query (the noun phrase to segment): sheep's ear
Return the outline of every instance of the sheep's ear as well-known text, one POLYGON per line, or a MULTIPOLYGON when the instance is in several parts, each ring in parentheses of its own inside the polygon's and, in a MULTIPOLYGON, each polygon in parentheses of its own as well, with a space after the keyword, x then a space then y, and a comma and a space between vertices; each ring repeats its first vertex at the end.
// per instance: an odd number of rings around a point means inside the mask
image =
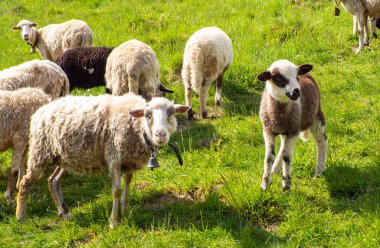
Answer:
POLYGON ((307 73, 312 70, 313 66, 309 64, 302 64, 304 65, 300 65, 298 69, 298 75, 302 75, 307 73))
POLYGON ((137 109, 139 110, 130 111, 129 114, 134 117, 139 118, 144 116, 144 109, 137 109))
POLYGON ((176 113, 183 113, 188 111, 191 107, 186 105, 185 105, 176 104, 174 105, 176 113))
POLYGON ((20 30, 19 29, 19 28, 16 24, 16 26, 14 26, 10 29, 14 31, 20 30))
POLYGON ((266 81, 270 79, 271 77, 272 76, 270 71, 266 71, 264 72, 259 75, 258 76, 257 78, 261 81, 266 81))
POLYGON ((38 24, 34 22, 30 24, 30 27, 36 27, 38 24))

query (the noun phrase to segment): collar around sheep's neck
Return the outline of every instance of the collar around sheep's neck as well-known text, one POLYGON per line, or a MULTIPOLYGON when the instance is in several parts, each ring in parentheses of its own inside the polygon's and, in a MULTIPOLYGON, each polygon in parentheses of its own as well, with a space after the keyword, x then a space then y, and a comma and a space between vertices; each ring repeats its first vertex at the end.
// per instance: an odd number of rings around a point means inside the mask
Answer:
POLYGON ((152 142, 148 136, 145 130, 143 129, 142 128, 143 136, 144 140, 147 146, 148 146, 152 153, 151 156, 154 157, 156 156, 156 153, 162 148, 159 146, 154 146, 152 142))
POLYGON ((34 30, 35 37, 34 42, 33 44, 28 41, 28 43, 27 41, 28 45, 30 45, 32 48, 33 49, 35 48, 39 41, 39 34, 37 30, 34 30))
MULTIPOLYGON (((151 141, 146 132, 144 129, 142 129, 144 141, 151 151, 151 157, 156 158, 156 156, 157 152, 162 148, 159 146, 154 146, 151 141)), ((177 157, 178 161, 181 166, 183 165, 183 161, 180 153, 177 147, 169 143, 168 144, 174 151, 177 157)))

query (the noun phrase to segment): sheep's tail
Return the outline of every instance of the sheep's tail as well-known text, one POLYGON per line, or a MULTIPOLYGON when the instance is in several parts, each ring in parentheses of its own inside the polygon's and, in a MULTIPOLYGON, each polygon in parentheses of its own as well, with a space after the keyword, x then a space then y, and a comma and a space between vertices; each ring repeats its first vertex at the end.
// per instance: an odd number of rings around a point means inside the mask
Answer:
POLYGON ((187 58, 191 61, 189 61, 190 71, 190 79, 191 87, 195 92, 199 93, 203 83, 204 78, 203 77, 203 73, 204 57, 203 52, 199 51, 201 49, 199 48, 193 49, 195 48, 193 48, 189 55, 191 55, 187 58))
POLYGON ((308 128, 307 130, 300 132, 299 136, 301 140, 303 140, 305 142, 309 141, 310 135, 310 131, 308 128))

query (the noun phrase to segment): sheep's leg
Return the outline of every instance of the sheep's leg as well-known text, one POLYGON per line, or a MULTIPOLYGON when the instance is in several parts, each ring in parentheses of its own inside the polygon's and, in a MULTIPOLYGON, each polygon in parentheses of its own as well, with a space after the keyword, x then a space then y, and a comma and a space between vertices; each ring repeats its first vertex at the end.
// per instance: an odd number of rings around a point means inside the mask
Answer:
POLYGON ((202 115, 202 118, 207 118, 207 108, 206 110, 207 102, 208 92, 211 82, 207 80, 205 80, 202 84, 200 94, 200 111, 202 115))
POLYGON ((26 150, 26 146, 21 146, 23 147, 15 147, 13 151, 12 162, 11 171, 8 182, 7 188, 5 193, 5 197, 7 200, 9 204, 11 204, 15 203, 14 196, 13 196, 17 178, 18 178, 18 174, 20 173, 20 168, 22 167, 23 157, 24 151, 26 150))
POLYGON ((367 41, 368 43, 368 31, 367 20, 367 16, 366 16, 362 13, 358 15, 358 27, 359 39, 359 43, 358 48, 353 51, 357 54, 362 50, 364 49, 364 46, 367 41))
POLYGON ((222 92, 223 78, 223 74, 219 76, 218 77, 216 81, 216 86, 215 103, 218 106, 222 105, 221 104, 221 96, 222 92))
POLYGON ((284 149, 286 136, 284 135, 280 135, 281 141, 281 143, 279 151, 275 160, 272 167, 272 174, 275 173, 279 172, 280 168, 282 168, 283 161, 282 156, 284 149))
POLYGON ((20 167, 18 175, 17 184, 16 182, 16 187, 19 188, 19 185, 22 179, 22 178, 25 174, 25 170, 27 165, 26 163, 27 153, 28 150, 25 146, 24 152, 22 156, 22 161, 21 159, 20 167))
POLYGON ((365 19, 364 26, 364 44, 365 46, 369 46, 369 37, 368 22, 368 16, 366 15, 363 17, 365 18, 364 21, 365 19))
MULTIPOLYGON (((192 107, 192 91, 190 82, 185 82, 185 99, 186 105, 192 107)), ((194 117, 194 113, 191 107, 190 110, 188 112, 188 119, 193 119, 194 117)))
POLYGON ((49 178, 48 181, 49 185, 49 189, 51 193, 53 199, 57 207, 60 216, 65 219, 69 218, 69 211, 64 201, 63 196, 61 190, 61 179, 64 173, 64 169, 61 167, 57 166, 53 173, 49 178))
POLYGON ((133 176, 133 173, 131 172, 126 172, 125 175, 125 184, 121 200, 121 207, 123 212, 127 209, 129 208, 129 198, 130 184, 132 180, 133 176))
POLYGON ((284 150, 282 154, 283 166, 282 185, 282 189, 285 190, 289 190, 291 187, 291 166, 294 149, 295 144, 298 139, 298 136, 287 136, 285 140, 284 138, 285 143, 284 146, 284 150))
POLYGON ((261 186, 262 190, 266 190, 269 186, 271 181, 271 169, 274 161, 275 155, 275 136, 272 134, 264 130, 263 133, 265 145, 265 154, 264 169, 262 181, 261 186))
POLYGON ((22 179, 19 186, 19 190, 17 198, 16 219, 21 220, 24 218, 27 205, 27 203, 31 190, 32 185, 43 175, 43 167, 41 166, 34 166, 33 164, 31 167, 29 163, 29 167, 28 172, 22 179))
POLYGON ((358 33, 358 20, 357 16, 354 15, 353 18, 353 35, 355 35, 355 37, 358 33))
POLYGON ((325 133, 325 128, 323 124, 322 124, 320 120, 316 120, 310 128, 310 130, 315 140, 317 149, 317 165, 315 173, 314 178, 318 176, 319 175, 323 175, 324 172, 326 167, 327 148, 328 144, 327 137, 325 133))
POLYGON ((112 185, 113 201, 112 210, 110 218, 110 228, 114 228, 117 226, 119 219, 118 220, 119 203, 121 191, 121 171, 120 166, 111 166, 112 170, 111 172, 112 180, 112 185))
POLYGON ((374 38, 378 38, 377 34, 376 33, 376 18, 368 17, 369 18, 368 20, 370 28, 370 30, 374 38))

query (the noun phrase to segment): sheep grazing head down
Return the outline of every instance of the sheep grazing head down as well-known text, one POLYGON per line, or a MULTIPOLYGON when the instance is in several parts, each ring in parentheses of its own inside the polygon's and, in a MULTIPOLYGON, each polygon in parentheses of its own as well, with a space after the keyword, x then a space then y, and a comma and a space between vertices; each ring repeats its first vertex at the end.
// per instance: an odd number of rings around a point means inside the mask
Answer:
POLYGON ((266 87, 270 95, 274 98, 280 102, 285 103, 297 100, 301 95, 299 82, 298 76, 305 74, 312 70, 313 66, 309 64, 305 64, 298 66, 294 65, 292 62, 285 60, 280 60, 273 63, 268 70, 260 74, 258 77, 259 80, 267 82, 266 87))
POLYGON ((21 20, 17 25, 12 27, 12 30, 15 31, 20 30, 22 39, 25 41, 30 41, 28 42, 32 43, 32 39, 34 39, 33 27, 36 27, 38 24, 34 22, 31 22, 27 20, 21 20))
POLYGON ((162 146, 166 145, 169 141, 171 134, 176 131, 177 126, 177 122, 175 117, 175 113, 183 113, 188 111, 191 107, 184 105, 176 104, 164 98, 160 97, 156 97, 147 103, 147 106, 143 109, 138 109, 130 112, 130 115, 137 118, 145 118, 142 120, 143 124, 142 127, 154 145, 158 146, 162 146))

